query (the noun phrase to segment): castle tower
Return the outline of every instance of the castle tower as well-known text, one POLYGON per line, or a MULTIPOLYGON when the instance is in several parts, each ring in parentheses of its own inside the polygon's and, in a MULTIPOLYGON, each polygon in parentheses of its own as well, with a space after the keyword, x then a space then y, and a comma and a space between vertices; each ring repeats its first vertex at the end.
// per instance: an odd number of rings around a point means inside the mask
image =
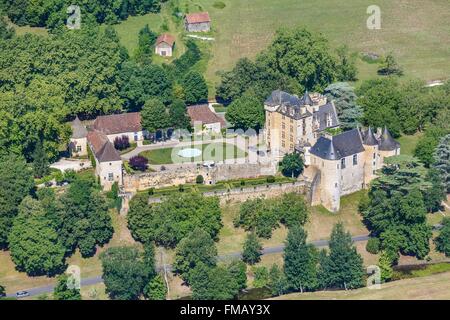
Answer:
POLYGON ((365 150, 364 155, 364 187, 367 188, 369 184, 376 176, 376 170, 380 168, 379 163, 380 159, 379 158, 379 143, 375 136, 374 132, 373 132, 371 127, 369 126, 368 130, 364 133, 362 133, 363 145, 365 150))
POLYGON ((399 155, 400 153, 400 144, 395 140, 393 138, 386 126, 385 126, 380 138, 379 148, 380 160, 380 168, 384 163, 384 158, 392 156, 399 155))

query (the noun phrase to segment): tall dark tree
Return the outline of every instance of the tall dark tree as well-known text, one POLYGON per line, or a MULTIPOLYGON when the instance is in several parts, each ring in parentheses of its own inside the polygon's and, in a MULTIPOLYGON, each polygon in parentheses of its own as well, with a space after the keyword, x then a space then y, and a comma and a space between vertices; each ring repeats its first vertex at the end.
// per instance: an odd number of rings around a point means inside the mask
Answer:
POLYGON ((0 21, 0 39, 4 39, 5 40, 10 39, 15 35, 15 31, 13 27, 9 26, 5 18, 1 16, 0 21))
POLYGON ((350 233, 345 231, 342 223, 338 223, 334 227, 331 234, 331 238, 329 244, 329 254, 327 255, 322 254, 320 259, 319 280, 321 284, 324 288, 341 288, 346 290, 358 288, 364 286, 364 279, 365 271, 363 265, 363 259, 358 253, 353 245, 350 233))
POLYGON ((318 285, 317 270, 317 252, 314 246, 306 244, 306 239, 307 235, 301 226, 297 225, 290 228, 288 234, 284 251, 284 272, 286 276, 289 287, 295 290, 299 290, 302 292, 316 289, 318 285))
POLYGON ((158 36, 150 29, 148 23, 139 31, 138 42, 138 46, 136 50, 135 57, 136 61, 143 64, 151 64, 151 58, 153 54, 155 42, 158 36))
POLYGON ((247 234, 243 249, 243 261, 251 265, 252 265, 259 262, 262 254, 262 246, 255 233, 251 232, 252 233, 247 234))
POLYGON ((190 71, 182 78, 181 85, 183 86, 185 95, 185 102, 189 105, 206 102, 208 98, 208 88, 205 80, 203 76, 199 72, 195 71, 190 71))
POLYGON ((164 300, 166 299, 167 291, 166 285, 161 275, 157 275, 145 286, 144 291, 144 296, 150 300, 164 300))
POLYGON ((6 248, 8 244, 8 240, 7 240, 14 218, 18 212, 18 206, 25 197, 30 194, 34 187, 33 174, 32 169, 28 166, 23 158, 11 154, 11 155, 0 156, 0 229, 0 249, 6 248))
POLYGON ((44 149, 43 144, 41 139, 40 138, 36 144, 35 149, 33 155, 33 168, 35 177, 40 178, 44 176, 49 174, 50 170, 48 161, 47 156, 44 149))
POLYGON ((384 59, 381 63, 378 70, 378 74, 383 75, 399 75, 399 76, 403 75, 403 73, 402 69, 398 64, 395 58, 392 53, 389 53, 384 59))
POLYGON ((174 100, 169 109, 169 115, 171 122, 171 127, 175 128, 184 129, 189 129, 191 125, 190 123, 190 119, 187 113, 187 109, 185 103, 181 100, 178 99, 174 100))
POLYGON ((436 250, 440 252, 445 254, 446 257, 450 257, 450 218, 446 217, 445 217, 442 222, 443 227, 440 231, 439 235, 436 237, 434 241, 436 245, 436 250))

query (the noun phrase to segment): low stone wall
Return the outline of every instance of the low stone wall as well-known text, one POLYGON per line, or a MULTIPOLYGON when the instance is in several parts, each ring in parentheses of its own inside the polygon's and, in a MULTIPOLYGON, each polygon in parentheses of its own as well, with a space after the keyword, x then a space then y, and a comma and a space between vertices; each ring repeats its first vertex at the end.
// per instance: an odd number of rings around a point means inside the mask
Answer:
MULTIPOLYGON (((263 185, 249 187, 235 188, 227 190, 212 191, 203 193, 205 197, 218 196, 222 205, 231 201, 240 202, 261 197, 270 198, 278 197, 286 193, 295 192, 301 194, 307 194, 310 188, 309 183, 302 181, 295 181, 297 182, 263 185)), ((149 197, 149 204, 157 203, 161 202, 164 198, 156 197, 149 197)))
POLYGON ((255 164, 243 163, 236 163, 232 164, 219 164, 212 168, 198 167, 194 165, 190 165, 180 168, 163 171, 129 175, 124 173, 123 182, 124 191, 132 192, 144 190, 152 188, 160 188, 184 184, 190 184, 195 183, 197 175, 202 175, 206 184, 214 184, 218 182, 237 179, 252 178, 276 174, 276 164, 272 163, 259 163, 255 164))

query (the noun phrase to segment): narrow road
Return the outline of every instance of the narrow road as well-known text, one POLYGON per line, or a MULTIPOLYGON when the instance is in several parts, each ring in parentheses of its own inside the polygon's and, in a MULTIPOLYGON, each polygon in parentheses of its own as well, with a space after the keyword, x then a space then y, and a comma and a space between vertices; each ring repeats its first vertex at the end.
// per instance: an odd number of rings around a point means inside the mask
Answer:
MULTIPOLYGON (((23 290, 28 292, 30 296, 35 296, 48 293, 52 293, 55 285, 49 285, 23 290)), ((96 276, 80 280, 81 286, 86 286, 98 284, 103 282, 102 276, 96 276)), ((263 248, 262 253, 264 255, 271 254, 282 253, 284 248, 284 244, 279 246, 263 248)), ((242 256, 241 252, 237 252, 219 256, 217 260, 224 261, 235 258, 241 258, 242 256)), ((323 247, 328 245, 329 240, 318 240, 310 242, 310 243, 317 247, 323 247)), ((369 235, 361 235, 352 237, 353 242, 358 242, 365 241, 369 239, 369 235)), ((6 295, 9 297, 15 297, 15 293, 11 293, 6 295)), ((170 271, 172 266, 167 264, 166 269, 170 271)), ((162 266, 158 268, 158 272, 162 270, 162 266)))

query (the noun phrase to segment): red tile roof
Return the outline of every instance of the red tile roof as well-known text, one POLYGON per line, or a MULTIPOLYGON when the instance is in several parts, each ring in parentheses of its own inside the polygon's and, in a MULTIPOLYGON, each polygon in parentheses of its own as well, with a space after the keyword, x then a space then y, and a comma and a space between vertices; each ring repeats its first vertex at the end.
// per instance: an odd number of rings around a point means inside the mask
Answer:
POLYGON ((211 22, 208 12, 198 12, 200 13, 196 13, 186 14, 186 20, 189 24, 202 23, 207 22, 211 22))
POLYGON ((225 121, 220 117, 218 115, 211 111, 208 105, 195 105, 193 106, 189 106, 187 109, 188 114, 191 119, 191 123, 193 124, 196 122, 200 122, 204 124, 210 124, 219 122, 223 128, 224 126, 225 128, 226 124, 225 121))
POLYGON ((99 162, 120 161, 121 159, 119 154, 107 137, 104 133, 94 130, 93 131, 89 131, 87 135, 87 139, 90 145, 95 156, 99 162))
POLYGON ((110 115, 97 117, 93 125, 93 129, 100 131, 107 135, 112 134, 124 133, 129 132, 135 132, 142 131, 141 118, 140 113, 135 112, 133 113, 116 114, 110 115))
POLYGON ((159 36, 156 41, 156 45, 158 45, 164 42, 171 46, 173 46, 175 42, 175 38, 172 35, 164 33, 159 36))

